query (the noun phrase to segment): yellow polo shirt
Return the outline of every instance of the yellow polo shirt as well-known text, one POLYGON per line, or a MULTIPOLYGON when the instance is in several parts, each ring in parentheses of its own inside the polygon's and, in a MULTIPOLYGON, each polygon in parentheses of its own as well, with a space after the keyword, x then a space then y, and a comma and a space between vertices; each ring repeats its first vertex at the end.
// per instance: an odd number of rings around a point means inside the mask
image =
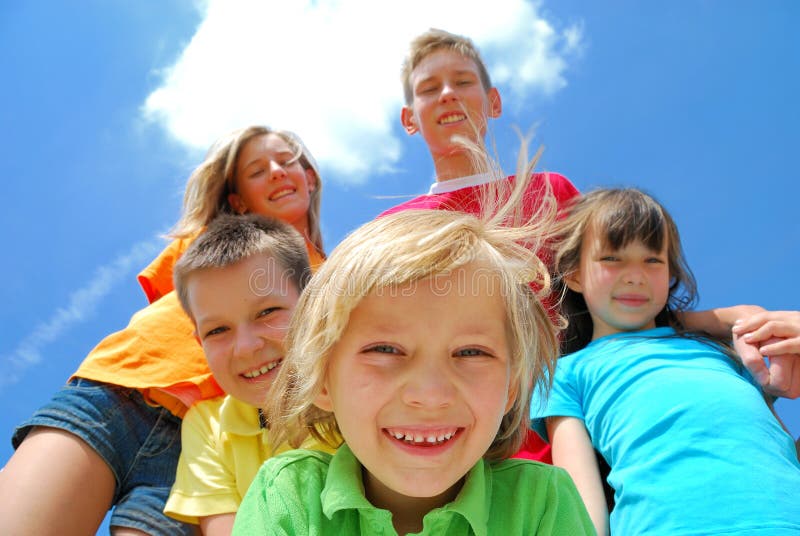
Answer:
MULTIPOLYGON (((258 409, 230 396, 224 396, 201 401, 192 406, 185 415, 182 426, 182 449, 177 469, 176 478, 164 510, 170 517, 189 523, 198 524, 200 517, 236 512, 248 488, 264 461, 272 455, 271 446, 267 440, 268 430, 260 427, 258 409)), ((301 447, 330 452, 335 452, 309 437, 301 447)), ((281 452, 291 449, 287 444, 276 450, 281 452)))

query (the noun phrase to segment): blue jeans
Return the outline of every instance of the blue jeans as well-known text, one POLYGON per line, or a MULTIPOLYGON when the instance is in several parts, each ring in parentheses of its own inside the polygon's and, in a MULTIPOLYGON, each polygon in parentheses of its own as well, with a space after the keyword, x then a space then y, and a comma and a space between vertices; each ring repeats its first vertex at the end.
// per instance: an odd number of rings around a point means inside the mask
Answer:
POLYGON ((164 408, 147 404, 140 393, 134 389, 77 378, 72 380, 54 395, 50 401, 16 429, 12 438, 13 447, 17 448, 33 427, 49 427, 64 430, 79 437, 99 454, 113 472, 116 482, 110 525, 138 529, 154 535, 193 534, 193 527, 163 515, 163 509, 175 478, 176 468, 181 449, 180 420, 164 408))

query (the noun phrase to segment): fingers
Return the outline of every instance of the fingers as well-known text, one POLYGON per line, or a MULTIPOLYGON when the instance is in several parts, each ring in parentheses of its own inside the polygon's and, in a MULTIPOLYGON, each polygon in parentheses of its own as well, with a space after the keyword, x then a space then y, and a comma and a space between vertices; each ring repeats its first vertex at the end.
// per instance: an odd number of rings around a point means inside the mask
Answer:
POLYGON ((734 334, 733 341, 733 345, 740 357, 744 365, 760 385, 766 390, 770 385, 771 376, 762 354, 759 349, 755 344, 747 342, 744 338, 734 334))
POLYGON ((761 341, 773 336, 784 337, 800 337, 800 311, 769 311, 759 313, 737 320, 732 330, 735 335, 750 334, 751 338, 757 341, 761 341))
POLYGON ((792 398, 800 398, 800 311, 766 311, 753 314, 741 319, 737 320, 732 330, 734 338, 734 346, 741 356, 743 363, 767 393, 777 396, 792 398), (763 356, 769 356, 769 366, 765 364, 763 356))
POLYGON ((766 384, 762 383, 765 392, 777 396, 794 399, 800 397, 800 359, 793 355, 782 355, 770 358, 769 371, 769 380, 766 384))
POLYGON ((759 347, 760 353, 767 356, 786 356, 800 358, 800 338, 783 339, 781 338, 770 338, 765 343, 761 343, 759 347))

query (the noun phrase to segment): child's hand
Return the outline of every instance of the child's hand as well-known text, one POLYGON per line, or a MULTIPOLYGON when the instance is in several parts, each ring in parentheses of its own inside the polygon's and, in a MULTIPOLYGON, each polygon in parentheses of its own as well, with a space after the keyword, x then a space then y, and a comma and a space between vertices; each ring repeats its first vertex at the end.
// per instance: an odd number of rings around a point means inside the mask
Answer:
POLYGON ((737 320, 733 328, 734 344, 745 365, 768 393, 789 398, 800 398, 800 311, 765 311, 737 320), (769 356, 769 369, 765 364, 762 356, 769 356))

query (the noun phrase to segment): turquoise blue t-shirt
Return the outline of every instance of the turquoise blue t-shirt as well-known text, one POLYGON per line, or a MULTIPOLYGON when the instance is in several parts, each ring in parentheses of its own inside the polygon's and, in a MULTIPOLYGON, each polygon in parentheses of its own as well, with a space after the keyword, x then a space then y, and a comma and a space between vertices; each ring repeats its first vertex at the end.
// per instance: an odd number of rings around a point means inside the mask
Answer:
POLYGON ((609 483, 615 490, 615 507, 610 517, 611 533, 620 535, 649 534, 679 535, 698 534, 800 534, 800 469, 793 439, 783 430, 745 369, 710 344, 684 337, 675 337, 672 328, 658 328, 646 331, 613 335, 597 339, 580 351, 560 358, 557 364, 552 392, 544 410, 532 403, 532 417, 569 416, 584 420, 593 444, 610 465, 609 483))
MULTIPOLYGON (((328 453, 306 450, 289 451, 272 458, 263 465, 247 493, 236 516, 233 534, 243 536, 263 535, 344 536, 396 536, 390 511, 374 507, 365 497, 362 476, 362 467, 345 443, 333 457, 328 453)), ((512 536, 555 535, 576 536, 596 534, 573 482, 563 469, 528 460, 514 459, 492 464, 480 460, 469 472, 456 500, 425 514, 420 535, 435 536, 512 536)))

